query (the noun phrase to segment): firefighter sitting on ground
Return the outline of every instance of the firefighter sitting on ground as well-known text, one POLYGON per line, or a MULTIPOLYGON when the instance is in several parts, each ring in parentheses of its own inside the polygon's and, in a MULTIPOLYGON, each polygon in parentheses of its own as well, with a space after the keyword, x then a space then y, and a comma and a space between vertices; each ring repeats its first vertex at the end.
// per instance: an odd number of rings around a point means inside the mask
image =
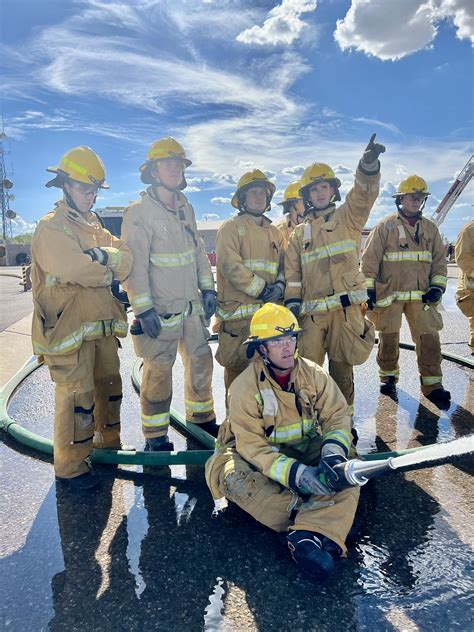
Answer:
POLYGON ((283 206, 284 217, 276 223, 276 227, 281 231, 284 239, 285 251, 288 246, 289 238, 295 227, 304 221, 304 204, 300 192, 300 181, 296 181, 288 185, 284 193, 283 200, 279 205, 283 206))
POLYGON ((294 560, 303 572, 316 579, 324 579, 334 569, 334 560, 346 554, 346 538, 353 522, 360 490, 354 487, 335 493, 331 487, 332 466, 346 461, 351 451, 351 419, 346 401, 334 381, 320 366, 296 354, 296 337, 301 331, 295 316, 286 307, 268 303, 256 312, 251 321, 249 338, 246 342, 248 358, 255 356, 252 363, 233 383, 229 391, 228 416, 221 426, 214 454, 206 464, 206 481, 215 500, 226 497, 263 524, 275 531, 286 533, 288 547, 294 560))
POLYGON ((455 246, 455 252, 456 262, 459 268, 459 277, 456 295, 456 301, 459 308, 462 312, 469 320, 470 335, 469 344, 471 350, 471 354, 474 355, 474 220, 472 220, 463 227, 457 239, 455 246))
POLYGON ((213 434, 217 434, 211 384, 212 380, 212 354, 207 340, 208 332, 205 326, 215 311, 216 297, 212 272, 197 227, 193 208, 181 191, 187 186, 183 170, 191 164, 180 144, 170 136, 155 141, 149 149, 146 161, 140 168, 142 182, 150 185, 143 197, 125 210, 122 228, 122 238, 134 255, 134 266, 125 286, 136 318, 130 329, 136 354, 144 359, 140 397, 142 427, 147 451, 165 451, 175 449, 168 437, 172 391, 172 369, 178 351, 183 361, 186 419, 213 434))
POLYGON ((31 276, 34 306, 32 341, 34 353, 43 356, 55 386, 54 445, 54 466, 57 481, 74 489, 88 489, 96 486, 98 481, 92 473, 89 458, 92 448, 120 449, 120 408, 122 396, 122 384, 119 369, 118 338, 127 334, 127 318, 123 307, 111 294, 112 280, 125 280, 132 268, 132 256, 128 248, 104 228, 91 211, 100 188, 107 189, 104 167, 99 157, 88 147, 81 146, 68 151, 57 166, 46 169, 57 175, 45 185, 62 188, 64 198, 56 203, 56 208, 40 220, 34 235, 32 245, 33 262, 31 276))
POLYGON ((283 268, 283 237, 281 233, 264 214, 269 211, 272 197, 275 191, 275 186, 259 169, 245 173, 240 179, 231 203, 238 211, 238 215, 223 223, 218 232, 216 241, 217 263, 217 281, 218 303, 216 314, 217 320, 216 329, 219 333, 219 344, 215 358, 224 368, 224 377, 226 393, 231 383, 250 363, 241 344, 248 338, 250 321, 253 314, 266 302, 277 302, 282 299, 285 287, 283 268))
POLYGON ((443 408, 449 407, 450 394, 442 385, 440 338, 438 331, 442 329, 442 318, 437 308, 447 285, 447 269, 445 249, 437 227, 433 221, 421 215, 429 193, 425 180, 415 174, 402 181, 394 195, 397 211, 383 219, 374 227, 367 240, 362 258, 362 270, 367 280, 370 316, 380 334, 377 358, 382 393, 391 394, 395 391, 399 376, 399 335, 403 314, 405 314, 416 350, 422 393, 434 403, 443 408))
POLYGON ((364 318, 361 307, 367 300, 365 279, 359 268, 359 251, 362 231, 379 191, 380 171, 379 155, 385 151, 385 146, 375 143, 375 133, 371 138, 356 171, 355 182, 342 205, 337 208, 335 203, 341 199, 339 191, 341 183, 327 164, 316 162, 306 168, 302 177, 300 190, 305 206, 305 222, 295 228, 290 237, 285 260, 285 271, 286 281, 285 304, 298 318, 303 330, 299 344, 300 354, 322 366, 326 353, 329 360, 329 372, 341 390, 353 412, 354 392, 353 365, 361 364, 367 360, 374 343, 374 333, 364 318))

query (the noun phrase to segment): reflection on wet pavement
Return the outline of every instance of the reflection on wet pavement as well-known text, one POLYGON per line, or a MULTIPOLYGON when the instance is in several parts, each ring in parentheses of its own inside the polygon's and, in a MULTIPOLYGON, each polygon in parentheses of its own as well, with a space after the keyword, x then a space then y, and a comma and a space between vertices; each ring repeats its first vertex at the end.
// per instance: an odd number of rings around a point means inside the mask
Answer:
MULTIPOLYGON (((99 491, 89 496, 74 496, 55 488, 50 459, 39 459, 7 438, 1 446, 4 475, 2 479, 6 523, 0 581, 1 625, 4 630, 86 630, 259 631, 428 630, 474 629, 472 618, 472 498, 467 494, 473 462, 460 460, 437 468, 388 475, 372 480, 364 488, 347 559, 340 562, 335 576, 323 587, 304 581, 273 534, 232 505, 212 520, 213 502, 205 485, 202 466, 97 468, 103 482, 99 491)), ((385 451, 443 442, 473 434, 474 385, 468 371, 444 361, 445 385, 454 395, 449 411, 441 411, 420 395, 415 353, 401 351, 401 379, 395 396, 380 396, 374 359, 356 369, 356 426, 360 436, 359 451, 385 451)), ((26 380, 11 404, 10 413, 28 428, 44 436, 51 436, 53 389, 43 367, 26 380)), ((127 341, 121 357, 124 377, 123 440, 141 447, 138 399, 129 378, 134 359, 127 341)), ((224 413, 222 374, 216 365, 214 380, 217 407, 221 419, 224 413)), ((173 430, 171 435, 179 450, 199 447, 173 430)), ((177 378, 173 406, 183 410, 182 384, 177 378)), ((449 333, 461 341, 459 332, 449 333)))

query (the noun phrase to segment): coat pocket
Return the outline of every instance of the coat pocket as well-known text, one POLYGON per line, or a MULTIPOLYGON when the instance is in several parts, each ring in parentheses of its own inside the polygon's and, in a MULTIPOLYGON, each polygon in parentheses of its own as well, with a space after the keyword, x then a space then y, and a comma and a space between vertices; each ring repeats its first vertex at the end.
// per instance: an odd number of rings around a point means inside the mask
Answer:
POLYGON ((338 341, 336 349, 335 360, 341 362, 345 362, 354 366, 362 364, 368 359, 375 343, 375 329, 374 324, 367 319, 361 316, 363 323, 361 328, 352 320, 343 321, 339 332, 338 341))

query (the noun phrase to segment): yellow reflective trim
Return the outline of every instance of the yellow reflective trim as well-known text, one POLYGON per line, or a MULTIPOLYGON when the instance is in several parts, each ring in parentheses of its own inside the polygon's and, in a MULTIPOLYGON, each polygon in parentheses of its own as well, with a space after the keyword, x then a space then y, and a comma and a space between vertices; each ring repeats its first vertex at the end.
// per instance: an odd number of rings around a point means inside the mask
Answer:
POLYGON ((311 431, 314 427, 316 423, 316 419, 301 419, 297 422, 284 426, 275 427, 272 433, 268 438, 268 441, 272 443, 286 443, 284 442, 299 440, 311 431))
POLYGON ((265 281, 257 275, 254 275, 251 281, 243 292, 251 296, 259 295, 263 289, 265 285, 265 281))
POLYGON ((170 422, 170 415, 169 411, 167 412, 154 415, 146 415, 142 414, 141 417, 142 425, 146 427, 152 427, 156 428, 159 427, 168 426, 170 422))
POLYGON ((442 382, 442 376, 421 376, 421 381, 423 385, 428 386, 428 385, 441 384, 442 382))
POLYGON ((203 276, 198 279, 199 288, 202 290, 214 290, 215 285, 213 276, 211 276, 205 275, 207 276, 203 276))
POLYGON ((135 313, 141 310, 144 306, 148 308, 153 306, 153 300, 150 292, 145 293, 133 296, 130 296, 130 301, 133 309, 135 313))
POLYGON ((354 305, 361 304, 368 300, 366 289, 363 290, 357 290, 338 293, 331 296, 321 298, 302 302, 301 314, 319 313, 331 311, 338 309, 342 309, 341 296, 348 296, 350 303, 354 305))
POLYGON ((385 377, 389 377, 391 376, 399 378, 399 370, 397 370, 385 371, 380 369, 379 371, 379 375, 381 378, 385 377))
POLYGON ((242 305, 232 312, 227 312, 223 310, 218 305, 216 312, 216 316, 221 319, 226 321, 231 320, 236 320, 246 318, 251 316, 260 308, 261 304, 250 304, 246 305, 242 305))
POLYGON ((213 399, 202 402, 198 402, 189 400, 185 400, 185 406, 189 411, 196 412, 212 412, 213 408, 213 399))
POLYGON ((385 307, 390 306, 393 302, 397 301, 401 302, 420 301, 422 300, 422 297, 425 292, 417 290, 415 291, 395 291, 389 296, 376 302, 376 307, 385 307))
POLYGON ((350 433, 342 429, 337 430, 333 430, 329 432, 323 436, 323 443, 329 441, 334 440, 340 443, 346 447, 347 451, 349 451, 352 440, 352 437, 350 433))
POLYGON ((432 257, 431 252, 427 251, 389 251, 384 254, 383 259, 384 261, 393 262, 398 262, 407 261, 411 262, 415 261, 424 262, 422 263, 432 262, 432 257))
POLYGON ((301 260, 303 265, 307 265, 314 261, 323 259, 340 254, 344 254, 352 251, 356 251, 356 242, 353 240, 343 240, 343 241, 331 243, 326 246, 322 246, 305 252, 301 255, 301 260))
POLYGON ((433 275, 431 279, 431 284, 435 284, 440 285, 444 287, 447 283, 447 277, 443 275, 433 275))
POLYGON ((245 259, 247 260, 243 260, 244 265, 248 268, 253 271, 259 271, 277 274, 278 270, 278 263, 270 260, 245 259))
POLYGON ((281 484, 286 486, 290 469, 295 460, 285 456, 281 455, 276 458, 273 462, 268 472, 268 476, 281 484))
POLYGON ((150 253, 150 260, 153 265, 157 267, 177 267, 190 265, 195 262, 195 250, 190 250, 186 251, 173 253, 150 253))
POLYGON ((122 261, 122 253, 117 248, 109 247, 103 247, 102 249, 107 252, 108 258, 107 267, 112 268, 110 269, 116 270, 120 265, 122 261))
POLYGON ((71 333, 66 337, 59 341, 46 346, 34 340, 32 342, 34 352, 38 355, 67 355, 80 347, 84 340, 90 340, 112 335, 125 336, 129 325, 125 321, 111 320, 106 321, 98 321, 82 324, 80 328, 71 333))
POLYGON ((83 167, 75 162, 67 158, 63 158, 62 162, 66 165, 77 171, 79 173, 83 175, 87 175, 87 170, 83 167))
POLYGON ((369 289, 374 289, 375 287, 375 278, 366 277, 366 288, 369 289))

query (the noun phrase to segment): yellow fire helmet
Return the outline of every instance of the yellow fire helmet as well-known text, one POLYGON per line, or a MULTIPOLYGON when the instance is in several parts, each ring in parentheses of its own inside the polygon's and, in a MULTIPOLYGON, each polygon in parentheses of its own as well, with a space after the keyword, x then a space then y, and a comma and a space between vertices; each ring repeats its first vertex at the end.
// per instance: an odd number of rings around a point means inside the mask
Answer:
POLYGON ((103 163, 97 154, 91 148, 84 146, 79 146, 70 150, 63 155, 58 166, 48 167, 47 171, 56 174, 55 178, 47 182, 45 186, 49 188, 54 186, 61 188, 64 181, 64 177, 89 185, 96 185, 103 189, 108 189, 109 187, 105 180, 105 169, 103 163))
POLYGON ((335 176, 334 172, 328 164, 316 162, 306 168, 300 181, 301 185, 300 190, 301 195, 304 196, 308 188, 313 184, 320 182, 328 182, 338 190, 341 185, 341 181, 335 176))
POLYGON ((239 209, 241 204, 240 199, 245 190, 256 184, 264 184, 268 190, 268 204, 269 204, 275 192, 276 187, 261 170, 255 168, 254 170, 244 173, 238 181, 237 188, 231 200, 231 203, 234 208, 239 209))
POLYGON ((412 193, 422 193, 426 196, 430 195, 427 184, 425 180, 419 176, 415 175, 411 175, 401 181, 399 185, 396 193, 392 195, 393 198, 412 193))
MULTIPOLYGON (((173 137, 164 137, 154 142, 149 149, 147 155, 147 159, 139 168, 142 182, 146 184, 153 184, 155 181, 151 174, 151 170, 155 165, 157 161, 168 158, 178 158, 182 160, 185 168, 189 167, 192 163, 186 156, 184 149, 173 137)), ((183 181, 178 189, 183 189, 187 186, 183 175, 183 181)))
POLYGON ((284 194, 283 199, 278 205, 285 205, 286 202, 292 202, 302 198, 300 193, 301 183, 299 180, 289 184, 285 190, 284 194))
POLYGON ((242 344, 248 344, 254 342, 259 343, 288 336, 294 336, 301 332, 301 329, 296 318, 290 310, 283 306, 271 303, 267 303, 256 311, 251 320, 249 338, 242 344))

